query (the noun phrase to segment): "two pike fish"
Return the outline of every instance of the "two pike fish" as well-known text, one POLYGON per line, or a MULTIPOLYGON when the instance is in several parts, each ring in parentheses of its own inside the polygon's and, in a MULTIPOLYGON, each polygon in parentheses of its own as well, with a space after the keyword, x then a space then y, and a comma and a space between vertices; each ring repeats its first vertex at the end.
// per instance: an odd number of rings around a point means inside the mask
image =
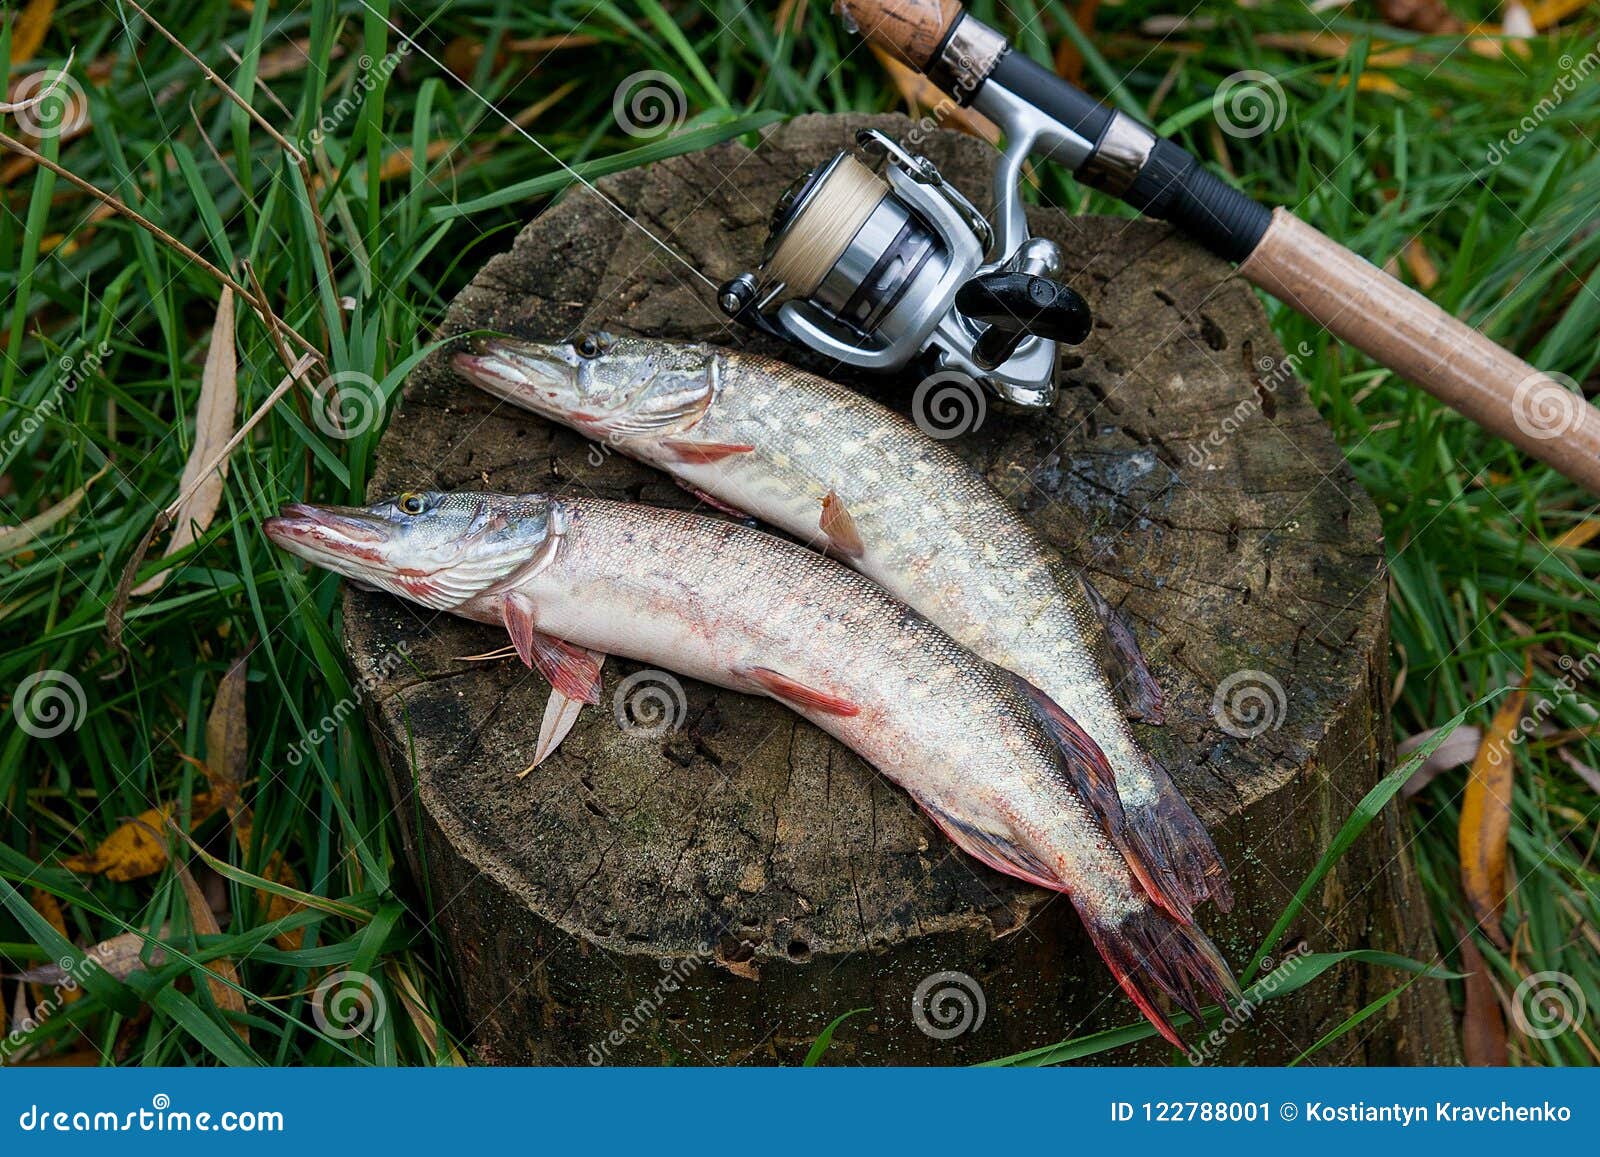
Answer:
POLYGON ((608 653, 659 665, 717 685, 777 699, 845 743, 910 794, 957 846, 992 868, 1068 895, 1120 986, 1166 1039, 1182 1048, 1168 1004, 1199 1017, 1204 997, 1229 1005, 1240 993, 1222 957, 1192 918, 1201 899, 1230 900, 1220 862, 1202 826, 1129 730, 1106 673, 1133 688, 1135 710, 1159 719, 1160 699, 1121 620, 960 461, 912 425, 857 394, 773 361, 712 348, 596 336, 570 346, 498 342, 456 364, 476 384, 662 468, 718 506, 750 513, 817 544, 861 573, 797 545, 725 520, 620 503, 537 495, 411 492, 367 508, 288 506, 264 528, 282 548, 366 586, 506 629, 521 658, 549 677, 563 708, 546 716, 541 752, 569 725, 578 705, 598 700, 600 664, 608 653))

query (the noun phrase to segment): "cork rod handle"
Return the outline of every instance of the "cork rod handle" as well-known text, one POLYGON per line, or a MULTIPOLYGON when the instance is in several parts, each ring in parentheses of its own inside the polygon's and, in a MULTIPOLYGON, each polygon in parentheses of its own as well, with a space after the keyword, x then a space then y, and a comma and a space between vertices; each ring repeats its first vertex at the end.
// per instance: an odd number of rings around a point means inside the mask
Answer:
POLYGON ((870 42, 915 69, 923 72, 932 61, 950 28, 963 11, 959 0, 835 0, 834 11, 870 42))
POLYGON ((1257 247, 1238 269, 1244 277, 1486 428, 1595 493, 1600 495, 1600 413, 1575 391, 1533 367, 1281 207, 1257 247))

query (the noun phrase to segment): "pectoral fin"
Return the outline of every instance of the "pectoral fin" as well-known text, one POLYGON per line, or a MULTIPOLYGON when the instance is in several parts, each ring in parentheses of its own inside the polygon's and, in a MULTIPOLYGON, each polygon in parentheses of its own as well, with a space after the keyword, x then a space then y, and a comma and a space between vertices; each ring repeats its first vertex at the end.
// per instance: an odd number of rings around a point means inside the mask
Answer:
POLYGON ((1154 724, 1164 723, 1164 704, 1162 692, 1141 652, 1134 634, 1124 614, 1105 599, 1086 576, 1080 575, 1080 583, 1090 606, 1104 627, 1104 643, 1101 657, 1114 690, 1131 718, 1154 724))
POLYGON ((718 462, 733 455, 752 452, 755 448, 752 444, 703 441, 680 438, 665 438, 658 443, 677 461, 689 464, 704 464, 718 462))
POLYGON ((748 520, 751 516, 746 512, 729 504, 684 480, 674 476, 674 480, 679 487, 710 507, 732 517, 742 520, 748 520))
POLYGON ((834 553, 853 559, 859 559, 866 551, 852 515, 834 491, 830 490, 823 500, 820 521, 820 528, 828 539, 834 553))
POLYGON ((1011 834, 998 832, 954 815, 937 802, 924 795, 913 793, 914 798, 935 823, 956 846, 990 868, 1053 891, 1067 891, 1067 886, 1051 869, 1025 848, 1016 843, 1011 834))
POLYGON ((838 716, 849 717, 859 714, 860 706, 847 699, 797 681, 769 668, 756 666, 741 668, 740 673, 749 678, 774 697, 795 706, 809 708, 838 716))
POLYGON ((524 664, 539 670, 556 689, 570 698, 586 703, 598 703, 600 696, 600 669, 605 656, 601 653, 576 646, 539 631, 535 626, 533 602, 522 594, 511 592, 502 598, 502 617, 513 644, 524 664))

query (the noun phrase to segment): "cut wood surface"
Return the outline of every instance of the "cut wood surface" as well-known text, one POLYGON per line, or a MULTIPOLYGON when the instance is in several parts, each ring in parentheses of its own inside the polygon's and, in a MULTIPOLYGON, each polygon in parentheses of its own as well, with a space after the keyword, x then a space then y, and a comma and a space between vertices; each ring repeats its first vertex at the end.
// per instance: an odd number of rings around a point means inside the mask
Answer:
MULTIPOLYGON (((452 955, 460 1028, 483 1061, 513 1063, 797 1063, 830 1020, 855 1008, 826 1055, 829 1063, 974 1063, 1135 1020, 1064 899, 1000 876, 957 853, 903 795, 848 750, 776 703, 684 680, 681 704, 661 679, 676 729, 649 727, 645 667, 611 659, 600 706, 588 709, 558 754, 526 776, 548 687, 514 659, 468 661, 507 642, 494 631, 379 594, 346 593, 345 642, 356 671, 377 681, 366 705, 384 752, 415 875, 452 955), (954 983, 981 994, 983 1019, 952 1036, 938 1017, 961 1010, 936 994, 954 983)), ((1096 311, 1094 335, 1061 357, 1059 401, 1049 415, 990 411, 979 430, 951 443, 1126 611, 1167 694, 1168 726, 1138 728, 1210 825, 1233 872, 1236 912, 1199 916, 1240 969, 1358 800, 1391 764, 1381 525, 1272 333, 1251 288, 1161 224, 1033 210, 1032 228, 1064 246, 1067 277, 1096 311)), ((557 337, 592 329, 736 344, 826 368, 727 325, 708 286, 591 191, 576 187, 484 268, 450 308, 445 333, 490 329, 557 337)), ((664 476, 467 387, 439 354, 412 375, 379 448, 372 496, 408 488, 542 490, 705 509, 664 476)), ((869 125, 903 139, 913 126, 902 117, 814 117, 776 128, 753 150, 735 142, 601 180, 602 192, 714 283, 754 264, 778 192, 869 125)), ((1432 959, 1430 919, 1406 854, 1403 818, 1388 809, 1316 892, 1283 944, 1321 953, 1366 946, 1432 959)), ((1355 965, 1337 968, 1230 1034, 1212 1060, 1276 1064, 1291 1058, 1397 982, 1395 974, 1355 965)), ((1442 986, 1423 980, 1317 1059, 1329 1063, 1449 1063, 1459 1056, 1442 986)), ((947 177, 976 197, 988 189, 991 146, 943 132, 921 144, 947 177)), ((908 409, 915 378, 859 383, 890 405, 908 409)), ((1149 1042, 1102 1059, 1160 1061, 1172 1051, 1149 1042)))

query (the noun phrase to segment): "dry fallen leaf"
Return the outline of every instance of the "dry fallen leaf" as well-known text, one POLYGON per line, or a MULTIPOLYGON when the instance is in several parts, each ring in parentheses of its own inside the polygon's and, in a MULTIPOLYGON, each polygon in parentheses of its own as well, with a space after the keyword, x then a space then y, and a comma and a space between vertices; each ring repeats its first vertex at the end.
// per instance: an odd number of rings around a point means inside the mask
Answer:
POLYGON ((1424 33, 1447 33, 1461 30, 1460 23, 1442 0, 1379 0, 1377 7, 1381 18, 1392 26, 1424 33))
POLYGON ((1570 527, 1552 543, 1552 548, 1574 550, 1584 547, 1600 533, 1600 518, 1589 518, 1570 527))
MULTIPOLYGON (((162 830, 177 812, 176 804, 170 803, 158 809, 150 809, 123 823, 100 843, 94 851, 75 855, 63 861, 62 866, 76 872, 101 875, 114 882, 124 882, 148 876, 160 871, 167 861, 165 845, 151 833, 162 830)), ((218 802, 213 793, 199 793, 192 797, 190 808, 192 826, 199 824, 217 810, 218 802)))
MULTIPOLYGON (((229 669, 222 680, 206 724, 206 759, 199 764, 219 804, 228 814, 242 854, 248 858, 253 837, 253 809, 243 802, 242 793, 249 763, 246 700, 249 656, 241 656, 229 669)), ((261 869, 261 876, 299 891, 298 877, 281 852, 273 851, 261 869)), ((304 908, 298 902, 261 888, 255 893, 270 922, 290 915, 304 908)), ((273 941, 286 950, 295 950, 303 945, 304 928, 276 934, 273 941)))
MULTIPOLYGON (((233 961, 227 957, 218 957, 205 966, 207 986, 218 1009, 238 1017, 232 1026, 245 1042, 249 1042, 249 1027, 242 1022, 245 1010, 238 971, 233 961)), ((184 892, 194 930, 197 935, 221 935, 220 927, 198 884, 184 861, 176 857, 171 860, 174 872, 184 892)))
MULTIPOLYGON (((100 942, 85 949, 84 954, 95 962, 101 970, 119 980, 125 979, 135 971, 159 967, 165 960, 165 953, 159 944, 152 944, 153 940, 165 940, 169 934, 169 927, 164 924, 154 938, 135 932, 124 933, 100 942), (147 943, 152 945, 148 961, 142 958, 147 943)), ((49 986, 59 985, 67 978, 68 972, 57 963, 50 963, 15 975, 16 979, 49 986)))
POLYGON ((1496 713, 1473 762, 1462 803, 1458 836, 1463 888, 1474 917, 1496 944, 1506 943, 1499 923, 1507 895, 1507 840, 1509 834, 1515 761, 1513 738, 1521 724, 1531 666, 1531 655, 1522 685, 1512 692, 1496 713))
POLYGON ((1461 940, 1461 969, 1466 975, 1463 982, 1465 999, 1462 1024, 1462 1043, 1464 1060, 1468 1066, 1506 1066, 1509 1062, 1507 1034, 1502 1007, 1489 972, 1489 966, 1469 935, 1461 940))
POLYGON ((0 527, 0 555, 11 554, 24 548, 43 532, 49 529, 73 512, 87 494, 90 487, 110 469, 110 461, 70 494, 41 513, 15 526, 0 527))
MULTIPOLYGON (((1411 799, 1442 772, 1470 763, 1482 745, 1483 735, 1479 726, 1461 725, 1454 729, 1428 757, 1423 761, 1401 789, 1402 798, 1411 799)), ((1429 729, 1402 741, 1396 748, 1396 758, 1402 760, 1421 747, 1436 734, 1438 729, 1429 729)))
MULTIPOLYGON (((201 474, 233 436, 237 399, 237 375, 233 291, 226 286, 222 289, 202 376, 201 389, 196 409, 194 439, 179 485, 179 495, 187 495, 173 516, 173 531, 163 557, 169 557, 190 545, 211 524, 222 499, 227 471, 226 458, 205 477, 201 474)), ((132 590, 132 595, 143 596, 156 592, 172 572, 165 569, 132 590)))
POLYGON ((41 47, 49 29, 56 6, 56 0, 31 0, 17 16, 12 26, 10 60, 12 64, 18 64, 31 60, 41 47))
POLYGON ((248 762, 248 740, 246 710, 246 691, 248 679, 248 655, 239 658, 231 665, 219 684, 217 694, 205 725, 206 755, 201 767, 220 805, 227 811, 242 848, 248 849, 253 819, 250 809, 243 804, 241 794, 248 762))

